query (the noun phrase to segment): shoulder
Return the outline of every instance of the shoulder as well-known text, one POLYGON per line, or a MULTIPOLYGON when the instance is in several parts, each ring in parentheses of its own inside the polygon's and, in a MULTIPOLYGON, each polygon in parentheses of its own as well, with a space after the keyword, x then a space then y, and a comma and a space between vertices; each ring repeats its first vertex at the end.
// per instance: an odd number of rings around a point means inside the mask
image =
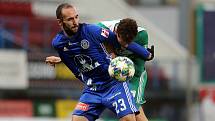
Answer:
POLYGON ((138 32, 136 37, 134 38, 134 42, 135 42, 140 45, 146 47, 147 47, 148 43, 148 33, 144 30, 138 32))
POLYGON ((141 29, 141 31, 138 31, 138 32, 137 36, 136 36, 134 41, 140 45, 142 46, 146 46, 148 43, 148 34, 146 30, 145 29, 141 29))
POLYGON ((138 32, 137 36, 138 36, 142 38, 144 38, 148 36, 147 30, 143 27, 138 27, 138 32))
POLYGON ((95 24, 83 24, 84 29, 88 31, 88 32, 92 32, 97 31, 101 29, 101 27, 95 24))
POLYGON ((142 31, 146 31, 147 30, 143 27, 138 26, 138 32, 142 31))
POLYGON ((95 25, 97 25, 103 28, 108 29, 110 29, 106 26, 101 22, 100 22, 95 25))
POLYGON ((138 31, 137 35, 144 38, 147 36, 148 36, 148 34, 146 30, 140 30, 142 31, 138 31))
POLYGON ((100 36, 103 28, 95 24, 85 24, 84 29, 85 33, 93 37, 96 37, 100 36))
POLYGON ((59 48, 57 47, 63 43, 63 41, 64 35, 62 31, 58 33, 57 33, 55 37, 54 37, 52 41, 52 46, 55 48, 59 48))
POLYGON ((114 31, 115 26, 120 22, 120 19, 117 20, 105 21, 103 21, 99 22, 99 25, 104 28, 109 29, 112 31, 114 31))
POLYGON ((85 27, 85 32, 88 32, 86 33, 96 38, 97 39, 99 39, 103 41, 105 39, 115 39, 115 35, 111 30, 104 28, 103 28, 95 24, 86 24, 85 27))

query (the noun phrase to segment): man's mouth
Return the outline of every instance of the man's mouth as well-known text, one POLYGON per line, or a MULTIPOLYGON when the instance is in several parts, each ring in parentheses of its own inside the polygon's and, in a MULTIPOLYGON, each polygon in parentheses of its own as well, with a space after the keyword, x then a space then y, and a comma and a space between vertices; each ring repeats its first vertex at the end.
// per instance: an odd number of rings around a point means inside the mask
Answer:
POLYGON ((72 28, 78 28, 78 26, 74 26, 70 28, 74 29, 72 28))

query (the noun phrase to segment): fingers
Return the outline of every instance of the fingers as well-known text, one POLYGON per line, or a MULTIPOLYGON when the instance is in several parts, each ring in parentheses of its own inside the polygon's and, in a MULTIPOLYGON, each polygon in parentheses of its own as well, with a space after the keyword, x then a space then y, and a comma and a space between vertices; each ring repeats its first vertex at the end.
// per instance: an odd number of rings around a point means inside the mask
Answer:
POLYGON ((152 44, 151 49, 154 50, 154 45, 153 46, 152 44))
POLYGON ((55 65, 61 62, 61 58, 59 57, 53 56, 50 56, 46 57, 45 63, 51 66, 55 67, 55 65))
POLYGON ((54 56, 50 56, 46 57, 46 62, 54 62, 55 58, 54 56))
POLYGON ((47 59, 44 61, 49 62, 56 63, 60 63, 61 61, 60 57, 50 56, 45 58, 47 59))
POLYGON ((46 63, 50 66, 56 67, 55 66, 55 64, 51 63, 46 63))
POLYGON ((51 66, 55 67, 55 65, 58 61, 58 59, 57 61, 55 56, 48 56, 50 57, 46 57, 45 63, 51 66))
POLYGON ((55 67, 55 63, 49 61, 45 61, 45 63, 51 66, 55 67))
POLYGON ((150 53, 150 56, 144 61, 148 61, 153 60, 154 56, 154 45, 152 45, 151 48, 147 48, 147 49, 150 53))

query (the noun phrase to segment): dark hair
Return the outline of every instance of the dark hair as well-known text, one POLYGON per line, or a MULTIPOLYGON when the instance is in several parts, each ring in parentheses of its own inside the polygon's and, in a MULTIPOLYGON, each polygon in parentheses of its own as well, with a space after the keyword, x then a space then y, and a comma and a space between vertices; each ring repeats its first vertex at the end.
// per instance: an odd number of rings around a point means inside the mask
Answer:
POLYGON ((62 9, 65 8, 75 8, 73 6, 67 3, 62 3, 64 4, 60 4, 57 8, 56 11, 56 15, 57 19, 62 19, 63 15, 62 17, 62 9))
POLYGON ((122 37, 122 40, 128 43, 132 42, 133 40, 136 36, 138 31, 137 29, 138 27, 136 21, 130 18, 127 18, 120 20, 119 24, 118 24, 116 32, 120 37, 121 39, 122 37))

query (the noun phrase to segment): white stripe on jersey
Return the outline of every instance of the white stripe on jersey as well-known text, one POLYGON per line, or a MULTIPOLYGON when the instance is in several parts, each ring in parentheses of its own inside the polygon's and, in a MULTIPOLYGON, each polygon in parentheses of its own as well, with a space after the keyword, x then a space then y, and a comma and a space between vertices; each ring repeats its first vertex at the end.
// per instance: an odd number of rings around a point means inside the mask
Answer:
POLYGON ((138 27, 138 32, 145 30, 143 31, 147 30, 146 29, 142 27, 138 27))
POLYGON ((100 45, 107 56, 106 57, 111 60, 111 56, 107 51, 103 43, 100 43, 100 45))
POLYGON ((129 90, 128 86, 126 82, 123 82, 123 86, 126 93, 126 96, 128 100, 129 105, 132 111, 133 112, 137 112, 137 110, 135 106, 133 105, 132 101, 132 97, 129 90))
POLYGON ((137 103, 140 103, 142 97, 141 96, 143 95, 141 95, 143 91, 142 86, 143 88, 142 84, 143 85, 145 80, 144 79, 144 75, 146 74, 146 70, 143 70, 145 71, 141 73, 143 74, 141 74, 139 83, 138 92, 136 96, 137 96, 137 103))

